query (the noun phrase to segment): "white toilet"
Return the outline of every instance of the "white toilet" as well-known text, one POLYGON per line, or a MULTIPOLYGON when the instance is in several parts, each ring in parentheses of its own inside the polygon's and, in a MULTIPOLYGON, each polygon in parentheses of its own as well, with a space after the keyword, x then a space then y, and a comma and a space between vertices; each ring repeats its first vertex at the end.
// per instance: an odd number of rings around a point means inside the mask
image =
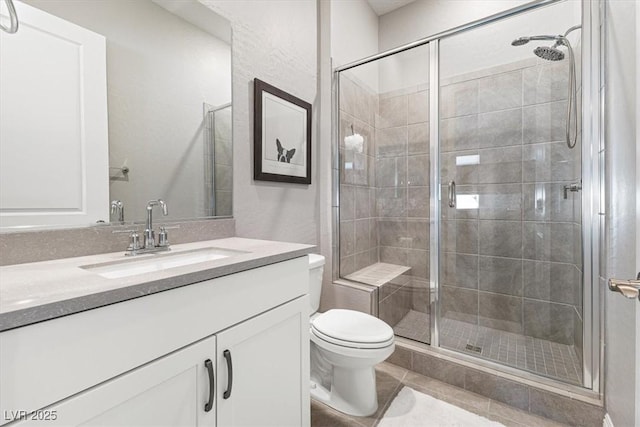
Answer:
POLYGON ((309 269, 311 313, 310 321, 311 353, 311 397, 347 414, 358 416, 367 416, 376 412, 378 406, 376 390, 376 380, 375 365, 387 359, 394 351, 394 333, 391 327, 382 320, 367 314, 351 310, 333 309, 323 313, 316 313, 319 308, 325 259, 322 255, 309 254, 309 269))

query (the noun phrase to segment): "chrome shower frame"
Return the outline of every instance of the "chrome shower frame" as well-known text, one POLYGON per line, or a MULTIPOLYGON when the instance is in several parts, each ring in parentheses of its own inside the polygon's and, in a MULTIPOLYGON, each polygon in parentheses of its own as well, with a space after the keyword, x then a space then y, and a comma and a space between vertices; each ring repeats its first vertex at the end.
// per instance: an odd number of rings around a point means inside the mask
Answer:
MULTIPOLYGON (((530 372, 440 347, 439 327, 440 285, 439 280, 440 216, 441 180, 439 174, 439 126, 430 126, 431 187, 430 200, 430 221, 431 235, 438 237, 430 239, 431 341, 428 345, 398 338, 398 342, 468 365, 496 370, 511 378, 516 378, 525 383, 537 384, 578 400, 594 402, 602 399, 603 351, 604 336, 602 294, 603 290, 599 284, 600 271, 599 258, 601 218, 599 214, 601 200, 604 200, 604 188, 600 179, 604 174, 601 157, 603 148, 604 80, 604 63, 601 52, 602 39, 604 32, 604 0, 592 2, 582 0, 582 7, 582 121, 582 181, 583 303, 583 387, 566 383, 530 372)), ((430 124, 439 124, 439 40, 565 0, 537 0, 473 22, 334 68, 332 86, 332 120, 334 124, 332 131, 332 174, 333 264, 332 275, 334 280, 340 279, 339 234, 340 180, 339 129, 339 78, 341 72, 427 44, 430 44, 430 73, 429 80, 430 124)))

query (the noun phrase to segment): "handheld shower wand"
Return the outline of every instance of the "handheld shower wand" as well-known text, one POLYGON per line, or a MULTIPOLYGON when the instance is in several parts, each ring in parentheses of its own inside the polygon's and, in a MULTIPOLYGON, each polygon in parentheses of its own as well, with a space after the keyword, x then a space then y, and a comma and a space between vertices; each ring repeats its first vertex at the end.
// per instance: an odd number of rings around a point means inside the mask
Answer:
POLYGON ((573 31, 581 28, 581 25, 577 25, 570 28, 562 35, 541 35, 520 37, 511 42, 511 46, 521 46, 533 40, 543 40, 556 41, 552 46, 540 46, 535 48, 533 52, 537 56, 543 59, 551 61, 558 61, 563 60, 565 56, 564 52, 559 49, 560 46, 566 46, 569 56, 569 77, 567 110, 566 127, 566 141, 567 145, 570 149, 574 148, 577 142, 577 136, 578 132, 577 125, 577 104, 575 88, 576 84, 575 57, 570 41, 567 39, 567 35, 573 31), (571 136, 571 122, 572 112, 574 120, 574 136, 572 140, 571 136))

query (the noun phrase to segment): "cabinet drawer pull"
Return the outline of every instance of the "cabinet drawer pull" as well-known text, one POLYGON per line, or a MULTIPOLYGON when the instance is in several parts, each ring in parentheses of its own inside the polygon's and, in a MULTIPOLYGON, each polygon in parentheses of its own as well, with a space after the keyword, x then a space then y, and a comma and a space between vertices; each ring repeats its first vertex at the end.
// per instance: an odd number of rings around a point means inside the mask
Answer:
POLYGON ((233 368, 231 354, 229 350, 224 350, 223 355, 225 359, 227 364, 228 376, 227 375, 228 381, 228 388, 224 391, 223 396, 224 399, 228 399, 231 395, 233 383, 233 368))
POLYGON ((213 365, 211 360, 207 359, 205 362, 205 366, 207 370, 208 374, 209 384, 209 397, 208 401, 205 405, 204 412, 208 412, 212 409, 215 393, 215 382, 213 365))

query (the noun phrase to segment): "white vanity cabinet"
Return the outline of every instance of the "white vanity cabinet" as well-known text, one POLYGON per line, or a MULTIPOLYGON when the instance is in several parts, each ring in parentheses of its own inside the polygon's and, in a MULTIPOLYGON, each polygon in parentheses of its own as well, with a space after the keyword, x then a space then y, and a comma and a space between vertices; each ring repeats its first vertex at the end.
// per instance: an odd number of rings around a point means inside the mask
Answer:
POLYGON ((308 426, 310 422, 309 377, 309 339, 308 262, 305 256, 72 315, 0 333, 0 425, 8 423, 21 411, 32 413, 16 425, 205 426, 308 426))
MULTIPOLYGON (((16 424, 20 426, 52 425, 63 426, 216 426, 215 396, 210 410, 206 411, 204 407, 209 400, 209 389, 208 372, 205 361, 211 364, 215 363, 215 335, 141 367, 105 382, 79 394, 27 416, 25 420, 16 424)), ((211 370, 215 379, 215 373, 212 365, 211 370)), ((16 414, 4 414, 11 416, 16 414)))
POLYGON ((309 381, 303 383, 299 380, 309 376, 308 336, 309 322, 307 312, 309 304, 308 297, 304 297, 226 330, 217 335, 218 384, 216 393, 218 426, 270 426, 279 427, 308 425, 309 419, 308 407, 309 381))

